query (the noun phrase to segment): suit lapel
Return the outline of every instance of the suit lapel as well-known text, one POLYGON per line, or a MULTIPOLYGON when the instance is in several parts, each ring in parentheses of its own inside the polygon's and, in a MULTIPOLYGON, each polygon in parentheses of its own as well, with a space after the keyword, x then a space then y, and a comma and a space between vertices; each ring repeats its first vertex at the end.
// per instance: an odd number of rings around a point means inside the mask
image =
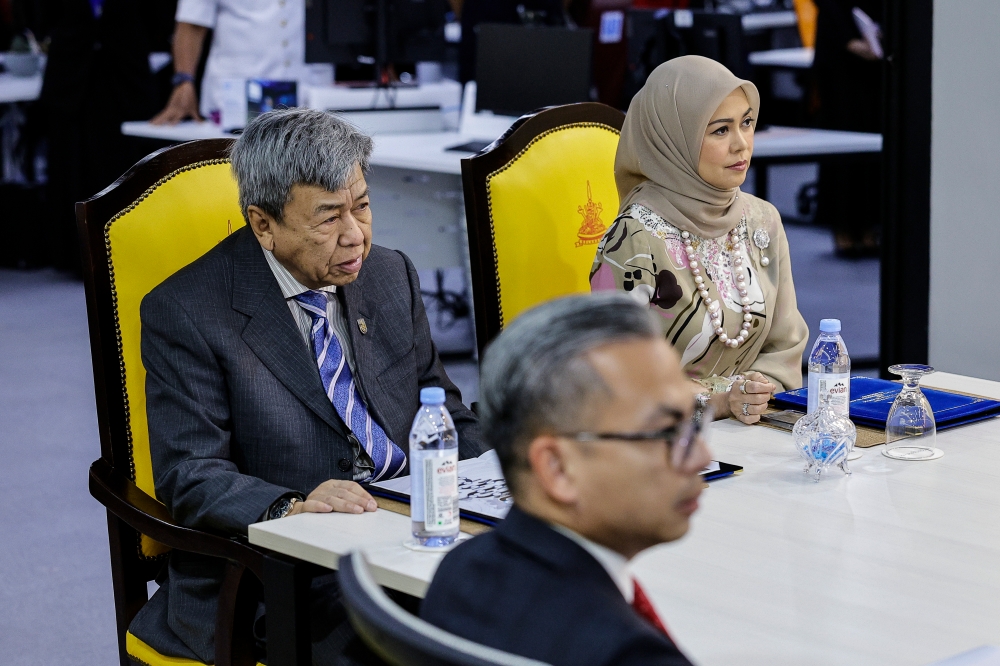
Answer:
POLYGON ((571 572, 581 581, 585 580, 606 590, 614 593, 613 597, 622 598, 617 586, 603 566, 581 546, 568 537, 560 533, 539 519, 523 511, 515 504, 495 531, 498 537, 554 569, 563 572, 571 572))
POLYGON ((245 228, 235 233, 242 233, 234 254, 232 307, 251 318, 242 333, 243 340, 261 361, 292 394, 344 437, 349 433, 324 391, 315 359, 305 344, 257 241, 249 229, 245 228))

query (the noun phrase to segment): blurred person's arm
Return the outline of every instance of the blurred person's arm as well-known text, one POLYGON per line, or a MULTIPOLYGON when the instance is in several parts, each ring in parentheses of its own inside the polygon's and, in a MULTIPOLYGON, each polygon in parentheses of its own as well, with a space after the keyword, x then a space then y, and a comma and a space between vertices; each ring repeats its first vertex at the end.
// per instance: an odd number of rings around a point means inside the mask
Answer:
POLYGON ((151 120, 152 124, 166 124, 173 125, 187 118, 193 118, 198 121, 202 120, 198 111, 198 97, 194 81, 194 77, 201 54, 207 32, 206 27, 178 21, 175 32, 172 47, 175 74, 186 74, 191 78, 175 86, 166 107, 151 120))
POLYGON ((876 61, 880 59, 878 55, 873 51, 869 43, 864 39, 856 38, 849 41, 846 46, 847 51, 865 60, 872 61, 876 61))

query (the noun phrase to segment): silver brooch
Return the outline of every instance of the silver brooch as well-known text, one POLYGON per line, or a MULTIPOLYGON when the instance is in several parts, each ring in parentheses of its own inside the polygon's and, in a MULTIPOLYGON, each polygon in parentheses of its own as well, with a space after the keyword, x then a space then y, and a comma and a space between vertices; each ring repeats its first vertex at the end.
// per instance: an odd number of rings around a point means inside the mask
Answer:
POLYGON ((754 244, 761 250, 768 248, 770 241, 769 235, 766 230, 759 228, 754 231, 752 236, 754 244))

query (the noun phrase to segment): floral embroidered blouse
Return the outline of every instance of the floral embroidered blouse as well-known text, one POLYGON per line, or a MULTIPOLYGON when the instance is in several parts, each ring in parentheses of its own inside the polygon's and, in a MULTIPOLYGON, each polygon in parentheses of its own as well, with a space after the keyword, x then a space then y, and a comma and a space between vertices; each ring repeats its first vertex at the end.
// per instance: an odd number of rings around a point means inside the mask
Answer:
POLYGON ((711 240, 690 235, 711 296, 721 302, 722 326, 730 338, 736 338, 744 321, 743 305, 736 283, 733 257, 742 256, 751 316, 750 336, 737 348, 728 347, 718 339, 707 308, 696 287, 680 230, 643 205, 636 203, 616 219, 599 244, 590 279, 592 291, 620 289, 630 293, 639 303, 648 304, 661 318, 664 335, 681 355, 682 368, 693 380, 759 371, 784 391, 802 386, 802 355, 808 340, 808 328, 797 308, 787 241, 777 210, 771 204, 742 192, 743 216, 736 229, 738 239, 734 244, 731 233, 711 240))

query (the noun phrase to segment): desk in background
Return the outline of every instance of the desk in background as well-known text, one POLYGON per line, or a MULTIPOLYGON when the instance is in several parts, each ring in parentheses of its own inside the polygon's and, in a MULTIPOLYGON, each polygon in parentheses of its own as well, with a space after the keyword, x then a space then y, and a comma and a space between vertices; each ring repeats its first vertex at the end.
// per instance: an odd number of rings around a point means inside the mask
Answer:
MULTIPOLYGON (((945 458, 930 462, 902 462, 883 457, 879 448, 866 449, 848 478, 837 470, 816 484, 804 472, 789 433, 727 420, 714 424, 710 443, 717 458, 746 467, 742 475, 713 483, 705 492, 688 536, 676 543, 654 548, 637 558, 632 567, 686 653, 698 664, 794 664, 911 665, 928 663, 981 645, 1000 644, 1000 463, 1000 420, 994 419, 938 434, 945 458)), ((410 518, 382 510, 368 515, 308 514, 249 526, 250 543, 326 568, 335 569, 340 555, 363 548, 380 585, 422 597, 442 556, 410 551, 400 544, 409 536, 410 518)), ((1000 398, 1000 383, 939 373, 927 376, 922 384, 1000 398)), ((272 664, 280 666, 280 655, 272 655, 272 664)))
POLYGON ((31 77, 18 77, 6 72, 0 74, 0 104, 4 104, 33 101, 39 98, 42 86, 42 74, 31 77))
MULTIPOLYGON (((753 160, 774 162, 788 160, 807 161, 833 155, 879 153, 882 149, 882 138, 880 134, 817 129, 773 126, 756 132, 753 160)), ((372 165, 412 169, 430 172, 461 175, 461 160, 473 153, 447 150, 473 139, 490 140, 497 137, 475 136, 454 132, 397 133, 376 133, 372 165)), ((122 134, 180 142, 206 138, 233 137, 212 124, 187 121, 174 126, 154 126, 147 122, 127 122, 122 124, 122 134)))
POLYGON ((790 28, 798 26, 798 17, 794 10, 762 12, 744 14, 741 18, 742 27, 744 31, 763 30, 782 28, 790 28))
POLYGON ((795 69, 811 69, 815 56, 815 49, 807 47, 795 47, 752 52, 748 54, 749 63, 754 66, 763 67, 773 67, 795 69))
MULTIPOLYGON (((8 72, 0 73, 0 104, 35 101, 39 98, 42 86, 43 76, 41 72, 31 77, 18 77, 8 72)), ((40 70, 44 71, 46 60, 43 55, 40 70)), ((5 54, 0 51, 0 65, 4 62, 5 54)))

